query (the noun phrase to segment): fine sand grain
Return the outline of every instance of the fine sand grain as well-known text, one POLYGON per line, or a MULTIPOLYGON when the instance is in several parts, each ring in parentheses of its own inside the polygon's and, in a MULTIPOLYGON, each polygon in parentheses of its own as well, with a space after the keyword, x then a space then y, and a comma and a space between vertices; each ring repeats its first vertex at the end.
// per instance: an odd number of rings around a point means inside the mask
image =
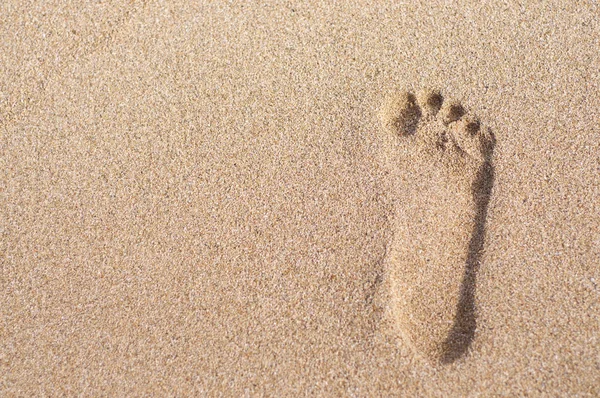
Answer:
POLYGON ((600 396, 600 7, 593 1, 526 3, 458 1, 398 2, 201 2, 179 1, 24 2, 9 0, 0 6, 0 396, 600 396))

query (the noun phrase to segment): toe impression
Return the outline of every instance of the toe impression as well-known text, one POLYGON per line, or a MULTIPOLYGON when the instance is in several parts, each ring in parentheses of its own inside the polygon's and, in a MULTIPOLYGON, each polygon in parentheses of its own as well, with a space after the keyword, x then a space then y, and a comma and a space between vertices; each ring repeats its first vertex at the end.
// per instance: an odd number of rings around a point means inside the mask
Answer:
POLYGON ((465 109, 460 103, 456 102, 452 102, 445 104, 442 108, 442 112, 443 122, 447 125, 460 119, 465 113, 465 109))
POLYGON ((459 148, 471 157, 481 162, 489 160, 493 147, 493 137, 488 129, 481 125, 480 121, 476 117, 470 116, 466 116, 456 122, 452 129, 454 138, 459 148))
POLYGON ((419 95, 419 102, 426 113, 432 116, 436 116, 442 107, 443 101, 443 97, 439 91, 435 90, 423 90, 419 95))
POLYGON ((417 102, 415 95, 409 92, 399 92, 389 96, 380 109, 379 116, 382 126, 388 131, 398 136, 409 136, 415 134, 418 124, 422 114, 421 110, 417 102))

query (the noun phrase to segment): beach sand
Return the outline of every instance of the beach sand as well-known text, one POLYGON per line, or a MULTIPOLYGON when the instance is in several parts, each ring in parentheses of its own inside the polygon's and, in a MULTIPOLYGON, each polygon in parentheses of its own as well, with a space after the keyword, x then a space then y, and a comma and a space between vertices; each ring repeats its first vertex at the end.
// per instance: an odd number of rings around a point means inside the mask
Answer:
POLYGON ((524 6, 516 2, 309 2, 234 3, 133 1, 1 3, 0 15, 0 396, 188 396, 600 396, 600 7, 593 1, 524 6))

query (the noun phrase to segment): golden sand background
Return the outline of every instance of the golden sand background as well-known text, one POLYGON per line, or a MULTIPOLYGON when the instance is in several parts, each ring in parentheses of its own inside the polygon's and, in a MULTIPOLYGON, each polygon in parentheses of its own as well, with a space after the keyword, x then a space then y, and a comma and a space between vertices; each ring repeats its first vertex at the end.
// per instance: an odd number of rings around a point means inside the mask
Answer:
POLYGON ((600 395, 600 88, 600 10, 596 2, 547 2, 535 6, 509 2, 436 1, 428 2, 190 2, 186 1, 4 2, 0 5, 0 395, 228 395, 477 395, 600 395), (496 134, 496 178, 488 214, 485 252, 477 283, 478 330, 468 355, 448 366, 435 367, 379 333, 379 315, 371 299, 386 271, 384 258, 394 232, 391 219, 398 202, 379 161, 381 132, 376 115, 385 91, 396 88, 436 87, 474 111, 496 134))

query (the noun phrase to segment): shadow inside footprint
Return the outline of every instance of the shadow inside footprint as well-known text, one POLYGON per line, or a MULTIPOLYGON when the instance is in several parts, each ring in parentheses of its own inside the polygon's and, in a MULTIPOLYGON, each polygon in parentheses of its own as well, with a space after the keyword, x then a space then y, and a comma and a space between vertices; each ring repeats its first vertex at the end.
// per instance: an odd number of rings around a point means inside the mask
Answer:
POLYGON ((493 135, 491 140, 484 148, 484 160, 478 171, 472 186, 472 192, 476 212, 473 229, 469 243, 464 275, 461 283, 460 294, 453 325, 443 345, 441 363, 446 364, 451 363, 462 357, 468 350, 474 338, 477 318, 475 301, 476 277, 479 268, 484 245, 486 226, 487 212, 494 180, 494 169, 491 161, 494 144, 493 135))

